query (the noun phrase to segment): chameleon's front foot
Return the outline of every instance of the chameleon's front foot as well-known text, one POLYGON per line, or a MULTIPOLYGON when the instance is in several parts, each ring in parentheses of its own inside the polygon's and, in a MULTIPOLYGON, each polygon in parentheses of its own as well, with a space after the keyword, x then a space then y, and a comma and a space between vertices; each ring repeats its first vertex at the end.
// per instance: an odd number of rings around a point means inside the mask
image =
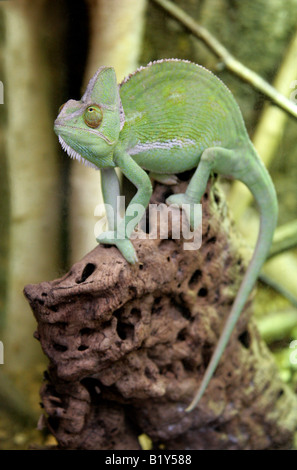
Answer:
POLYGON ((111 231, 107 231, 102 233, 96 238, 97 242, 104 244, 111 244, 116 246, 123 256, 129 263, 134 264, 138 262, 138 259, 133 245, 130 239, 126 238, 122 239, 117 239, 116 232, 111 231))
POLYGON ((184 193, 180 193, 178 194, 174 194, 170 196, 165 200, 168 205, 176 205, 184 210, 186 214, 188 220, 192 229, 195 230, 200 226, 201 222, 200 214, 200 210, 197 209, 199 205, 195 203, 184 193))

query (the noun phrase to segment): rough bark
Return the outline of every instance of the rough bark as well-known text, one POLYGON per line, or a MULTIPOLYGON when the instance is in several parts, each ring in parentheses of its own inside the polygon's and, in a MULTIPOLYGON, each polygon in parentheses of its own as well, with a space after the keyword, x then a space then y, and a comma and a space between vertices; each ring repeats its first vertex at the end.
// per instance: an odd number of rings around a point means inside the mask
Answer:
MULTIPOLYGON (((50 361, 41 393, 47 425, 58 441, 61 448, 72 449, 139 449, 138 434, 146 433, 152 440, 155 447, 162 443, 169 449, 265 449, 290 448, 297 422, 296 397, 280 380, 274 360, 260 337, 251 317, 251 300, 247 303, 216 373, 198 407, 191 414, 184 411, 194 395, 219 336, 225 319, 229 312, 246 266, 246 250, 236 234, 229 217, 224 198, 217 184, 210 184, 203 198, 202 247, 198 250, 183 250, 183 239, 165 239, 139 239, 134 242, 140 261, 138 265, 130 266, 114 247, 98 246, 72 267, 62 279, 26 286, 25 293, 38 323, 36 335, 50 361)), ((171 188, 156 184, 151 203, 164 202, 168 193, 184 191, 185 181, 171 188)), ((179 220, 180 212, 176 209, 171 217, 175 225, 179 220)))

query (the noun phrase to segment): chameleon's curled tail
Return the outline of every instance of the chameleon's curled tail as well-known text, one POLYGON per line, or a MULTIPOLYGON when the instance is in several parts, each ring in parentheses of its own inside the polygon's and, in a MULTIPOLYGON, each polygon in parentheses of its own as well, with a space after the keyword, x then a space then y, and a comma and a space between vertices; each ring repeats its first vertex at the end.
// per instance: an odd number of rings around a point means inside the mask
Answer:
POLYGON ((191 403, 186 410, 188 412, 194 409, 204 393, 215 371, 219 361, 231 336, 233 329, 237 321, 258 276, 269 251, 277 221, 278 209, 276 196, 273 184, 265 167, 259 161, 260 165, 259 180, 251 182, 242 180, 250 189, 259 205, 260 215, 260 228, 257 243, 251 260, 240 287, 228 318, 225 324, 221 335, 197 393, 191 403))

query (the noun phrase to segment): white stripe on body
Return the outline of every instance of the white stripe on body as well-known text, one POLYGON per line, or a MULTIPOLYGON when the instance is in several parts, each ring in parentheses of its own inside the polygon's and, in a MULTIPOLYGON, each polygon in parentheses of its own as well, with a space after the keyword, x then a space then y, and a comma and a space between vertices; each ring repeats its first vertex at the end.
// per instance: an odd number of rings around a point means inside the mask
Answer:
POLYGON ((189 145, 196 145, 195 141, 188 139, 181 140, 177 139, 171 139, 173 140, 169 140, 162 142, 157 142, 159 141, 153 142, 139 143, 135 145, 135 146, 128 150, 129 155, 136 155, 142 152, 149 151, 147 150, 165 149, 170 150, 168 149, 179 148, 183 148, 189 145))

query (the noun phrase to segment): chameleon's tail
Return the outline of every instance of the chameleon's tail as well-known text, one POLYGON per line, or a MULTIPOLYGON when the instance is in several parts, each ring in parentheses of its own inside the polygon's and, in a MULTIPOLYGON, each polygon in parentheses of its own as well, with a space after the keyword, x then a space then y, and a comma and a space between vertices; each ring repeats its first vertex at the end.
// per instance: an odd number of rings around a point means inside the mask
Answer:
POLYGON ((201 384, 196 395, 191 403, 186 410, 188 412, 194 409, 204 393, 215 371, 219 361, 231 336, 233 329, 237 321, 258 276, 262 266, 268 254, 276 225, 278 212, 277 200, 273 184, 267 171, 262 162, 259 162, 260 166, 259 177, 259 181, 246 181, 242 180, 250 189, 259 205, 260 215, 260 228, 257 243, 251 260, 229 315, 218 343, 206 371, 201 384))

